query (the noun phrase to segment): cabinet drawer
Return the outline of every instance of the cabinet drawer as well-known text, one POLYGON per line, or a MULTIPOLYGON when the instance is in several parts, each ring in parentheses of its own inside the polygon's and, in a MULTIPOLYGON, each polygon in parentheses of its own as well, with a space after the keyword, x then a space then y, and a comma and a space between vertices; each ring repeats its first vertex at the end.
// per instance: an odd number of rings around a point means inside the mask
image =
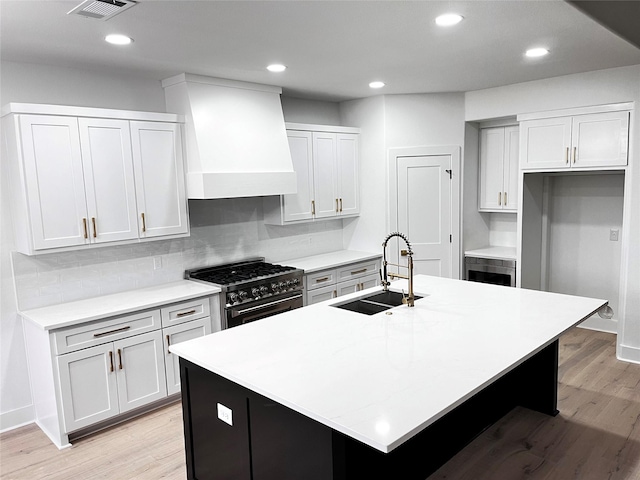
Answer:
POLYGON ((161 325, 160 310, 156 309, 135 314, 86 323, 78 326, 66 328, 53 332, 55 350, 58 355, 102 344, 135 335, 159 329, 161 325))
POLYGON ((196 299, 170 305, 161 309, 162 326, 165 327, 182 323, 192 320, 210 315, 210 301, 209 297, 196 299))
POLYGON ((371 261, 362 262, 345 266, 338 269, 337 272, 337 281, 340 282, 342 281, 378 273, 380 266, 379 260, 369 260, 371 261))
POLYGON ((305 276, 306 289, 309 290, 334 284, 336 283, 336 270, 325 270, 311 274, 305 276))

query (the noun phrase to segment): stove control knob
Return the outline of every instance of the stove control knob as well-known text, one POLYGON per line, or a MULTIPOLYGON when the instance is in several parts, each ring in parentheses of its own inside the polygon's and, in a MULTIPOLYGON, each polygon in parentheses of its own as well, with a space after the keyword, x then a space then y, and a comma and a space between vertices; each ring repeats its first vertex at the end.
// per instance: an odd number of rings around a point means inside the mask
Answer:
POLYGON ((240 299, 242 301, 247 299, 248 295, 246 291, 239 291, 238 295, 240 299))
POLYGON ((278 290, 278 284, 274 282, 275 283, 271 283, 271 290, 275 292, 278 290))
POLYGON ((237 301, 238 301, 238 295, 234 292, 233 292, 228 295, 228 300, 231 305, 237 301))
POLYGON ((254 298, 258 298, 260 295, 260 290, 258 288, 254 287, 253 287, 251 291, 252 295, 254 298))
POLYGON ((286 286, 285 282, 282 281, 278 283, 278 288, 280 289, 284 289, 286 286))
POLYGON ((291 280, 287 280, 285 283, 287 288, 290 288, 292 284, 292 281, 291 280))
POLYGON ((260 285, 259 291, 261 295, 266 295, 268 292, 268 288, 266 286, 262 285, 261 287, 260 285))
POLYGON ((292 283, 294 287, 298 285, 299 284, 299 280, 298 278, 294 278, 292 281, 292 283))

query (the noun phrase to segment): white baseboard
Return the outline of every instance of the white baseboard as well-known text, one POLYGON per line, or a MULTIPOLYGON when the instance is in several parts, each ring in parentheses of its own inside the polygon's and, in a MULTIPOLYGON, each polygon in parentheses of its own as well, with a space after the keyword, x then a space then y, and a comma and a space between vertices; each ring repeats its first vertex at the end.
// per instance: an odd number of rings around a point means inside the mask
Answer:
POLYGON ((622 345, 618 345, 617 354, 617 358, 622 361, 625 361, 640 364, 640 347, 634 347, 622 345))
POLYGON ((0 413, 0 433, 33 423, 35 418, 33 405, 29 405, 24 407, 10 411, 0 413))
POLYGON ((613 319, 603 319, 596 315, 590 317, 578 325, 578 327, 593 330, 609 333, 617 334, 618 325, 617 320, 613 319))

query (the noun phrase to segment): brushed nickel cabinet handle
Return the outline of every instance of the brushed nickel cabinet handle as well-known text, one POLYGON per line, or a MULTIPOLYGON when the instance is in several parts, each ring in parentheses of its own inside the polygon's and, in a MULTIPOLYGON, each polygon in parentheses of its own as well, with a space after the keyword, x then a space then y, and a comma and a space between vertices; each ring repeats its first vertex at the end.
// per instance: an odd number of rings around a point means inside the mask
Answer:
POLYGON ((573 150, 573 163, 575 164, 577 160, 577 147, 574 147, 573 150))
POLYGON ((83 220, 84 238, 87 239, 88 237, 87 223, 87 219, 85 218, 81 219, 83 220))
POLYGON ((329 280, 329 277, 321 277, 323 278, 319 278, 315 280, 317 282, 315 283, 323 282, 329 280))
POLYGON ((113 354, 113 352, 111 351, 109 351, 110 367, 110 372, 114 372, 113 354))
POLYGON ((342 212, 343 210, 343 201, 341 197, 340 200, 340 207, 339 211, 342 212))
POLYGON ((192 310, 184 312, 177 313, 176 316, 177 317, 181 317, 194 314, 196 311, 197 310, 193 309, 192 310))
POLYGON ((167 351, 167 355, 171 354, 170 350, 169 352, 170 342, 170 335, 166 335, 167 351))
POLYGON ((333 298, 337 298, 337 292, 335 289, 333 292, 333 298))
POLYGON ((97 232, 96 221, 95 217, 92 217, 93 234, 93 238, 97 238, 97 232))
POLYGON ((338 198, 335 199, 336 203, 336 213, 340 212, 339 211, 339 203, 338 198))
POLYGON ((145 213, 143 213, 145 212, 141 213, 142 223, 142 232, 146 232, 146 228, 145 213))
POLYGON ((507 203, 507 192, 504 192, 504 204, 506 207, 507 203))
POLYGON ((108 335, 125 331, 131 328, 130 326, 125 326, 123 327, 105 332, 94 333, 93 336, 96 338, 102 337, 108 335))
POLYGON ((565 158, 565 164, 568 164, 569 162, 569 147, 566 147, 565 158))
POLYGON ((123 368, 121 353, 121 349, 117 349, 119 364, 119 369, 122 370, 123 368))
POLYGON ((315 201, 313 200, 311 202, 312 206, 312 210, 311 214, 315 216, 315 201))
POLYGON ((498 205, 501 206, 502 204, 501 200, 502 198, 502 194, 503 193, 499 192, 498 199, 498 205))
POLYGON ((351 274, 352 275, 353 275, 366 272, 367 270, 367 268, 364 268, 356 271, 352 271, 351 274))

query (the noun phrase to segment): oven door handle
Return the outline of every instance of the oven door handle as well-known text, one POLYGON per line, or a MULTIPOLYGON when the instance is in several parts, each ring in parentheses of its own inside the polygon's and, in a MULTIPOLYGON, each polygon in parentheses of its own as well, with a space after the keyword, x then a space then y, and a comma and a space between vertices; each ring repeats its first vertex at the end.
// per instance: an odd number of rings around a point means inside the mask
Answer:
POLYGON ((292 296, 271 302, 248 308, 240 310, 232 309, 237 315, 240 315, 248 313, 277 305, 285 302, 289 302, 297 299, 302 298, 302 294, 298 294, 293 296, 292 296))

